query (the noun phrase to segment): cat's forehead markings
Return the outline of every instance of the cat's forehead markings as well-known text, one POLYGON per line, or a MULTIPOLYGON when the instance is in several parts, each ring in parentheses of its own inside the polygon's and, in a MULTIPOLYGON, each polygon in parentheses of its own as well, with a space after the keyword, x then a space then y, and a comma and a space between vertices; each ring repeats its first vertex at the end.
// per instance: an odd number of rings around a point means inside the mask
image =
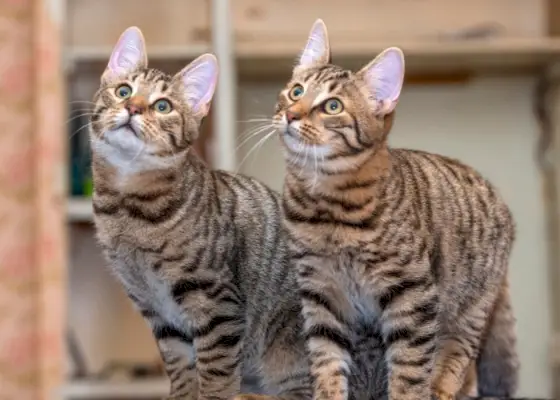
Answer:
POLYGON ((166 93, 170 86, 168 81, 163 79, 160 79, 158 82, 156 87, 158 91, 159 91, 162 93, 166 93))
POLYGON ((136 90, 134 90, 134 95, 139 96, 141 96, 147 99, 150 97, 152 91, 149 83, 143 83, 138 85, 138 86, 136 90))
POLYGON ((163 96, 163 95, 159 90, 155 90, 151 92, 148 98, 150 104, 154 103, 154 102, 163 96))
POLYGON ((313 104, 313 106, 318 106, 329 98, 333 96, 332 93, 329 92, 328 88, 324 87, 322 91, 318 92, 318 93, 315 97, 313 104))
POLYGON ((338 93, 338 89, 342 86, 336 81, 326 81, 324 82, 318 83, 315 85, 313 85, 313 106, 316 106, 322 103, 328 99, 337 95, 338 93))
POLYGON ((168 82, 164 80, 160 80, 154 84, 152 87, 149 96, 149 102, 152 103, 168 94, 168 91, 170 86, 168 82))

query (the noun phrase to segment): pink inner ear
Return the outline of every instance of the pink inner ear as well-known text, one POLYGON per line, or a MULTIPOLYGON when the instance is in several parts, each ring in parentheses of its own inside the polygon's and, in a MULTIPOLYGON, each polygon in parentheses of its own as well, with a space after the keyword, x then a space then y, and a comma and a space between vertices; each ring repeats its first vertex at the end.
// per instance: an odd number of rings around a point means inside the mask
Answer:
POLYGON ((329 54, 329 46, 327 33, 324 25, 322 21, 316 21, 309 36, 305 49, 304 49, 300 58, 299 64, 303 66, 310 66, 319 62, 328 62, 329 54))
POLYGON ((203 59, 196 60, 189 66, 183 76, 183 82, 186 94, 187 102, 193 111, 198 112, 202 110, 211 102, 217 82, 218 68, 215 58, 210 56, 201 56, 203 59))
POLYGON ((141 67, 146 67, 146 58, 144 41, 140 31, 136 28, 128 28, 122 35, 115 47, 113 51, 108 64, 108 68, 113 74, 120 75, 129 73, 141 67))
POLYGON ((402 56, 397 50, 390 50, 383 54, 381 59, 373 63, 367 74, 368 83, 375 98, 379 101, 394 102, 398 101, 402 88, 404 75, 404 66, 402 56))

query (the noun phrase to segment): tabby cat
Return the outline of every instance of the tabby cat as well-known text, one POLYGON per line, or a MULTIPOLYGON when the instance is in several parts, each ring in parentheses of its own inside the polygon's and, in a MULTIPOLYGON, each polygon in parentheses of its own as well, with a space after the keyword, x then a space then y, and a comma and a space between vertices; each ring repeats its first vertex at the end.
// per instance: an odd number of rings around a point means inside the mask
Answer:
POLYGON ((331 64, 326 26, 318 19, 288 85, 280 93, 273 120, 281 137, 287 164, 283 200, 290 258, 295 263, 303 306, 304 326, 315 382, 315 399, 341 400, 347 398, 352 358, 349 354, 350 338, 356 324, 378 321, 387 350, 386 357, 389 373, 389 400, 428 399, 431 392, 441 399, 450 399, 459 394, 476 394, 476 379, 481 396, 511 396, 517 388, 519 363, 515 347, 514 321, 508 289, 508 261, 516 230, 510 211, 491 184, 473 169, 455 160, 425 152, 388 148, 387 140, 404 77, 404 56, 398 48, 388 48, 356 74, 331 64))
MULTIPOLYGON (((282 228, 280 196, 256 180, 219 171, 212 171, 190 150, 209 107, 217 81, 218 66, 214 55, 202 55, 173 77, 148 67, 142 32, 133 26, 123 33, 114 49, 94 99, 95 106, 91 124, 94 189, 93 202, 97 234, 114 273, 153 331, 171 383, 171 398, 225 400, 239 393, 241 376, 259 378, 262 391, 287 399, 312 399, 312 387, 302 330, 302 320, 295 273, 287 267, 285 237, 282 228)), ((353 386, 364 389, 354 397, 361 399, 382 395, 387 383, 382 340, 369 334, 354 336, 354 356, 359 358, 353 386)))

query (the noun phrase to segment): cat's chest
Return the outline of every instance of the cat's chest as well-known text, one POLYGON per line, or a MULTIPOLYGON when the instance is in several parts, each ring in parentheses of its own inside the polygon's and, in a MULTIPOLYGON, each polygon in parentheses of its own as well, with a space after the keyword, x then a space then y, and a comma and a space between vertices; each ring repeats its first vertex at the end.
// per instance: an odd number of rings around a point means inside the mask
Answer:
POLYGON ((347 311, 347 315, 352 315, 354 321, 369 325, 378 321, 380 314, 380 309, 376 297, 376 288, 371 285, 368 274, 370 267, 362 258, 352 252, 341 251, 340 253, 334 256, 329 256, 320 261, 321 273, 325 275, 323 278, 328 282, 332 282, 336 287, 332 291, 337 298, 337 303, 342 304, 346 304, 347 311))
POLYGON ((120 260, 115 263, 114 268, 117 276, 134 302, 137 308, 155 314, 167 324, 182 330, 189 325, 189 318, 187 314, 173 298, 170 282, 159 275, 154 270, 148 263, 131 263, 124 260, 120 260))
POLYGON ((377 231, 364 229, 362 230, 350 229, 344 226, 338 225, 293 224, 287 223, 287 227, 291 237, 294 239, 298 246, 302 246, 314 252, 321 253, 331 257, 335 257, 342 252, 358 253, 366 247, 370 251, 376 250, 379 235, 377 231))

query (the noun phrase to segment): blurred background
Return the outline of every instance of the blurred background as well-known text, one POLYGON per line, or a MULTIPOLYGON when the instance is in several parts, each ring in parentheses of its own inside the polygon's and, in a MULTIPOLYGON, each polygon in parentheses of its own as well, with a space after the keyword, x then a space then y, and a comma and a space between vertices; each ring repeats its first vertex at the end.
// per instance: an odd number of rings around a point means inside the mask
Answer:
POLYGON ((280 191, 285 168, 276 135, 264 141, 267 130, 244 141, 272 112, 278 91, 285 85, 298 52, 303 48, 313 21, 322 17, 328 26, 334 62, 356 70, 387 46, 400 46, 406 54, 407 78, 390 141, 395 146, 417 148, 456 157, 477 168, 499 187, 512 209, 519 229, 511 263, 511 282, 522 366, 519 396, 559 398, 560 332, 560 112, 560 0, 298 0, 0 0, 0 400, 73 399, 158 399, 168 392, 152 335, 108 271, 95 240, 90 197, 92 192, 87 127, 91 100, 112 48, 122 31, 133 24, 143 29, 151 65, 173 74, 202 52, 215 52, 221 64, 220 82, 210 117, 206 119, 196 151, 212 166, 253 175, 280 191))

